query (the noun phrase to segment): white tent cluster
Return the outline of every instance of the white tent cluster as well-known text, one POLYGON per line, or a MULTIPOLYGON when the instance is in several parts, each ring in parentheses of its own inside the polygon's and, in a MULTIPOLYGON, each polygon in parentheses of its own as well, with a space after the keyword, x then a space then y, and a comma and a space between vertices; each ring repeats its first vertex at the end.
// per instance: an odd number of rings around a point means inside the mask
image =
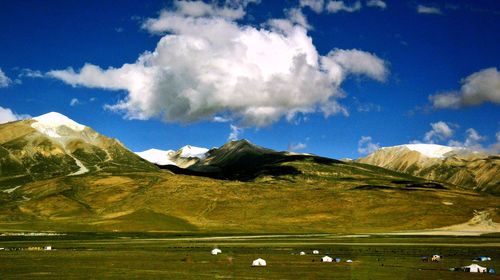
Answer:
MULTIPOLYGON (((489 268, 481 266, 475 263, 472 264, 467 266, 458 267, 454 268, 450 268, 451 271, 457 271, 473 273, 488 273, 495 274, 496 272, 494 268, 489 268)), ((491 261, 491 257, 485 256, 481 256, 477 258, 472 261, 491 261)))

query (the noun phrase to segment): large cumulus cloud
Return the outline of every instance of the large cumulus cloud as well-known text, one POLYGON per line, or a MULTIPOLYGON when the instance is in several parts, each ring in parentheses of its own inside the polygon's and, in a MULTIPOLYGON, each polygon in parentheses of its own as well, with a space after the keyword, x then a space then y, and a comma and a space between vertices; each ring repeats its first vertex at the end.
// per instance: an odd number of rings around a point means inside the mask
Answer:
MULTIPOLYGON (((233 20, 238 16, 219 16, 220 11, 214 8, 189 9, 178 3, 176 11, 163 10, 159 17, 146 20, 143 27, 150 32, 162 36, 154 50, 140 55, 137 61, 115 68, 104 69, 92 64, 87 64, 77 71, 71 68, 51 71, 47 74, 71 85, 126 91, 127 97, 107 108, 124 113, 127 118, 136 119, 160 118, 170 122, 190 122, 202 120, 212 120, 218 116, 228 116, 239 121, 242 126, 265 126, 284 117, 291 119, 298 113, 322 112, 326 115, 340 113, 347 114, 347 110, 337 100, 345 95, 339 87, 349 74, 364 75, 382 82, 388 73, 385 62, 373 54, 359 50, 344 50, 336 49, 323 56, 318 53, 304 26, 288 19, 271 20, 260 27, 242 25, 233 20)), ((225 8, 224 15, 233 14, 225 8)))

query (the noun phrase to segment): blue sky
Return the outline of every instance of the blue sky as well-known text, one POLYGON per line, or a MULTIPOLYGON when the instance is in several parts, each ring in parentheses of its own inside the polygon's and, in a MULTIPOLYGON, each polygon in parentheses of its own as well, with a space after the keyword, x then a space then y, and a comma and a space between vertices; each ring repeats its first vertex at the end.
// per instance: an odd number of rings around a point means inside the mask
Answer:
POLYGON ((139 1, 3 1, 0 6, 0 122, 57 111, 108 136, 117 138, 134 152, 151 148, 176 149, 187 144, 205 147, 221 146, 231 136, 245 138, 259 145, 279 150, 291 149, 336 158, 355 158, 380 146, 390 146, 418 141, 488 149, 500 141, 500 81, 498 70, 500 66, 500 2, 494 1, 260 1, 236 0, 227 2, 139 1))

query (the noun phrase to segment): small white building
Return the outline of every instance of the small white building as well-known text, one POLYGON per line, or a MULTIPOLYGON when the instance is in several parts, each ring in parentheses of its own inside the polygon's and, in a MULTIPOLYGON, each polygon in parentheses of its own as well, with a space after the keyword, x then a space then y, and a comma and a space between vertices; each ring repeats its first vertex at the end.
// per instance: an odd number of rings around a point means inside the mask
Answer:
POLYGON ((470 264, 472 265, 462 267, 462 268, 465 272, 478 273, 487 273, 487 268, 485 267, 480 266, 476 264, 470 264))
POLYGON ((45 245, 44 250, 49 251, 50 251, 52 250, 52 246, 46 246, 45 245))
POLYGON ((307 254, 303 251, 302 251, 298 254, 301 255, 305 255, 307 254))
POLYGON ((333 262, 333 259, 332 258, 328 256, 325 256, 321 258, 321 262, 333 262))
POLYGON ((313 250, 313 252, 312 253, 316 255, 320 253, 319 252, 318 250, 313 250))
POLYGON ((347 262, 345 263, 352 263, 353 261, 349 259, 345 261, 347 262))
POLYGON ((260 258, 257 259, 252 262, 252 266, 255 267, 263 267, 267 265, 266 261, 264 259, 260 258))
POLYGON ((212 250, 211 253, 212 255, 216 255, 222 253, 222 251, 220 249, 216 248, 212 250))

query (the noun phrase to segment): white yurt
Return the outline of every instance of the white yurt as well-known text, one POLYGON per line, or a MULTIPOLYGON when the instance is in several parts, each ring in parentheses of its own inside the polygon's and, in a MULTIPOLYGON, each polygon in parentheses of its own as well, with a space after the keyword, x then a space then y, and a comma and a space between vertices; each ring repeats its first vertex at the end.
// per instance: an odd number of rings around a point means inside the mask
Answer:
POLYGON ((431 259, 431 261, 436 262, 437 262, 441 261, 442 257, 443 256, 437 255, 433 255, 431 259))
POLYGON ((256 267, 257 266, 266 266, 267 264, 265 260, 261 258, 259 258, 257 259, 252 262, 252 266, 256 267))
POLYGON ((465 270, 463 271, 474 273, 487 273, 487 268, 485 267, 480 266, 476 264, 470 264, 472 265, 461 267, 465 270))
POLYGON ((303 251, 302 251, 298 254, 301 255, 305 255, 307 254, 303 251))
POLYGON ((220 249, 216 248, 212 250, 211 253, 212 255, 216 255, 222 253, 222 251, 220 249))
POLYGON ((320 253, 319 252, 318 250, 313 250, 313 252, 312 253, 316 255, 320 253))
POLYGON ((321 258, 321 261, 324 262, 331 262, 334 260, 332 258, 328 256, 325 256, 321 258))

